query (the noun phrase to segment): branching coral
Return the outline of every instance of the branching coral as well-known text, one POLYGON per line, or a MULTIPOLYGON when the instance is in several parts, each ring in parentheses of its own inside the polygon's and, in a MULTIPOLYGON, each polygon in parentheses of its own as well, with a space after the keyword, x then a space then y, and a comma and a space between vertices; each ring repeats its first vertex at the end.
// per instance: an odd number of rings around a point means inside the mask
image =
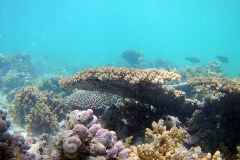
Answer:
POLYGON ((58 122, 65 118, 65 114, 68 110, 68 105, 63 102, 63 100, 56 97, 53 92, 43 92, 38 90, 38 88, 34 87, 25 87, 18 91, 13 102, 14 104, 12 111, 13 122, 21 125, 26 124, 26 129, 27 133, 31 133, 36 134, 34 133, 50 132, 57 131, 58 127, 58 122))
MULTIPOLYGON (((213 77, 220 78, 225 77, 223 76, 227 74, 226 73, 222 71, 221 73, 220 70, 212 70, 212 68, 215 68, 211 66, 210 68, 205 66, 189 67, 188 65, 187 68, 185 70, 180 68, 177 69, 176 73, 180 74, 181 75, 181 79, 183 82, 187 82, 190 78, 197 77, 213 77)), ((213 63, 208 63, 211 64, 213 63)))
MULTIPOLYGON (((194 147, 189 150, 182 145, 182 140, 186 133, 184 129, 173 126, 170 131, 166 131, 166 126, 164 126, 164 121, 160 119, 158 123, 154 122, 153 121, 152 126, 153 130, 146 128, 146 130, 145 134, 146 138, 150 138, 153 142, 150 144, 144 144, 136 146, 132 146, 132 150, 133 150, 130 154, 131 157, 138 157, 142 160, 151 160, 156 159, 163 160, 167 159, 171 160, 176 159, 211 159, 211 155, 210 153, 206 154, 202 153, 201 148, 199 147, 194 147)), ((212 158, 215 159, 221 160, 220 153, 216 152, 213 156, 212 158)))
POLYGON ((240 93, 240 82, 236 81, 232 79, 224 78, 223 78, 205 77, 195 77, 197 78, 192 78, 189 80, 188 81, 189 84, 195 86, 199 85, 203 85, 208 88, 216 90, 221 92, 228 93, 240 93))

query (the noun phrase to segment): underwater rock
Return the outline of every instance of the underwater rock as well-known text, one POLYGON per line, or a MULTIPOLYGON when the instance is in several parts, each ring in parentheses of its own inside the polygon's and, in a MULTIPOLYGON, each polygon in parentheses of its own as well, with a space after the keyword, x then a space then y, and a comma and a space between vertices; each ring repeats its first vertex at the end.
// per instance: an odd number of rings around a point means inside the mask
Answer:
POLYGON ((143 63, 143 61, 144 53, 140 51, 137 51, 133 49, 128 49, 124 50, 121 54, 121 57, 124 59, 132 66, 141 65, 139 64, 143 63))

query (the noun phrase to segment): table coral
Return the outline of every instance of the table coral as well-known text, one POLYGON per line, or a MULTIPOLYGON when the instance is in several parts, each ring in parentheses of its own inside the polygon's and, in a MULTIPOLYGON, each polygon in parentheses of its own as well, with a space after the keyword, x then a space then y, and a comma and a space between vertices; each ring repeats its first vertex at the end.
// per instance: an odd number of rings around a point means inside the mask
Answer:
POLYGON ((78 89, 83 90, 96 91, 100 91, 112 94, 115 94, 124 97, 133 98, 139 101, 156 106, 161 103, 163 99, 172 99, 170 100, 176 99, 176 101, 184 97, 184 92, 176 91, 172 88, 164 87, 160 87, 165 83, 172 81, 180 81, 181 76, 175 73, 164 70, 156 69, 149 69, 143 70, 131 68, 130 69, 126 68, 106 67, 100 67, 98 68, 91 68, 78 73, 77 75, 66 78, 59 80, 59 84, 64 88, 78 89))
MULTIPOLYGON (((198 147, 193 147, 189 150, 183 146, 182 141, 183 137, 185 136, 186 132, 184 129, 173 126, 170 131, 166 130, 166 126, 164 126, 164 120, 160 119, 158 123, 154 121, 152 125, 153 130, 146 128, 146 130, 145 134, 146 138, 151 138, 152 142, 153 143, 149 144, 148 143, 136 146, 132 146, 132 152, 130 153, 130 157, 137 157, 141 159, 139 160, 150 160, 157 159, 162 160, 167 159, 171 160, 176 159, 211 159, 211 155, 210 153, 206 154, 202 153, 201 149, 198 145, 198 147)), ((212 159, 217 159, 221 160, 220 153, 221 152, 217 152, 213 155, 212 159)))

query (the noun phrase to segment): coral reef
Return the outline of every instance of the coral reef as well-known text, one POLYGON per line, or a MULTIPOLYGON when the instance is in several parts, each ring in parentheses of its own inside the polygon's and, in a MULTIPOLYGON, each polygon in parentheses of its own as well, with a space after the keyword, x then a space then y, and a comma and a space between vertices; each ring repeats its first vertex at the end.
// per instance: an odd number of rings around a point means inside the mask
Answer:
POLYGON ((177 73, 181 75, 181 81, 186 82, 191 78, 196 77, 210 77, 223 78, 226 74, 226 72, 224 72, 217 67, 215 68, 211 65, 209 64, 213 64, 215 63, 212 62, 208 63, 210 67, 210 68, 203 65, 201 66, 191 67, 187 66, 187 68, 185 70, 180 68, 177 69, 176 72, 177 73))
POLYGON ((9 91, 14 89, 18 87, 23 87, 29 85, 31 85, 32 81, 31 83, 32 78, 30 74, 29 73, 19 72, 15 70, 9 70, 6 75, 0 78, 0 85, 1 83, 0 87, 4 92, 5 93, 9 92, 9 91))
POLYGON ((144 53, 140 51, 137 51, 133 49, 128 49, 124 50, 121 54, 121 57, 127 61, 132 67, 136 67, 142 64, 143 63, 144 63, 143 59, 144 55, 144 53))
POLYGON ((170 131, 166 130, 166 126, 164 126, 164 120, 160 119, 157 124, 155 121, 152 124, 153 131, 152 129, 146 128, 145 137, 151 139, 153 143, 147 144, 149 143, 136 146, 131 146, 132 150, 131 154, 130 152, 130 157, 137 157, 141 160, 160 159, 158 160, 173 159, 216 159, 221 160, 220 153, 221 152, 217 151, 212 158, 210 153, 206 154, 202 153, 201 149, 198 145, 198 147, 193 147, 189 150, 183 146, 182 141, 183 137, 185 136, 186 132, 183 128, 178 128, 174 125, 171 129, 170 131))
POLYGON ((8 55, 0 54, 0 76, 4 76, 9 70, 15 70, 19 72, 19 73, 23 72, 26 73, 30 73, 33 78, 36 78, 37 76, 37 71, 36 69, 33 61, 31 61, 31 55, 27 53, 23 54, 22 53, 20 54, 12 55, 8 55))
POLYGON ((239 144, 240 140, 240 134, 239 130, 240 122, 240 110, 239 106, 240 102, 240 93, 227 93, 213 92, 210 96, 206 96, 204 105, 201 110, 195 111, 192 117, 188 123, 188 130, 189 135, 184 140, 186 146, 199 145, 205 152, 207 151, 213 153, 217 149, 221 152, 223 157, 230 158, 234 154, 235 148, 239 144))
POLYGON ((91 68, 78 73, 77 75, 66 78, 59 80, 59 84, 64 88, 67 88, 94 91, 102 91, 107 93, 114 94, 124 97, 128 97, 136 99, 136 100, 144 102, 148 104, 152 104, 154 106, 159 104, 159 100, 161 102, 164 95, 167 99, 175 99, 172 97, 184 97, 184 92, 176 91, 172 88, 162 88, 161 85, 170 81, 179 81, 181 76, 175 73, 166 71, 167 70, 149 69, 143 70, 131 68, 131 69, 124 68, 108 67, 100 67, 98 68, 91 68))
POLYGON ((169 61, 164 60, 164 59, 160 57, 156 60, 155 61, 155 68, 159 69, 162 68, 166 68, 164 69, 170 68, 174 68, 175 66, 169 61))
POLYGON ((65 113, 67 113, 69 108, 67 104, 64 103, 62 99, 58 98, 53 92, 41 91, 36 87, 30 87, 32 86, 28 87, 25 87, 18 91, 13 102, 13 106, 10 110, 13 120, 13 122, 20 125, 25 125, 26 123, 26 132, 29 133, 33 134, 45 132, 50 133, 58 130, 58 122, 65 118, 65 113))
POLYGON ((86 109, 93 109, 95 113, 100 112, 100 113, 104 111, 106 107, 111 106, 111 104, 117 104, 121 102, 122 98, 119 96, 111 94, 98 91, 93 91, 79 90, 69 96, 67 104, 71 107, 72 110, 77 109, 83 110, 86 109))
POLYGON ((61 75, 57 74, 58 75, 54 75, 48 78, 43 78, 38 86, 39 90, 42 91, 53 91, 56 95, 57 93, 59 97, 64 98, 65 96, 69 96, 72 92, 72 90, 68 89, 61 88, 58 82, 58 81, 64 77, 65 76, 61 75))
POLYGON ((208 88, 212 89, 225 93, 240 93, 240 82, 236 81, 232 79, 224 78, 223 78, 205 77, 196 77, 188 80, 188 83, 193 86, 202 85, 203 85, 208 88))
POLYGON ((15 159, 24 160, 28 158, 28 159, 33 160, 35 159, 35 155, 27 153, 27 151, 30 147, 29 144, 26 143, 24 137, 15 131, 12 135, 8 132, 7 131, 11 124, 10 121, 6 120, 7 112, 5 111, 0 110, 0 159, 3 160, 15 159), (29 156, 30 154, 30 158, 29 156))
POLYGON ((68 115, 67 120, 68 130, 59 133, 55 138, 50 136, 46 134, 42 134, 40 140, 34 148, 39 148, 37 149, 30 149, 28 152, 36 154, 39 158, 44 157, 50 159, 89 159, 87 158, 96 159, 106 159, 113 160, 118 158, 121 159, 127 159, 129 156, 130 150, 125 148, 121 141, 117 141, 117 137, 115 132, 102 128, 92 110, 89 109, 85 111, 74 110, 68 115))

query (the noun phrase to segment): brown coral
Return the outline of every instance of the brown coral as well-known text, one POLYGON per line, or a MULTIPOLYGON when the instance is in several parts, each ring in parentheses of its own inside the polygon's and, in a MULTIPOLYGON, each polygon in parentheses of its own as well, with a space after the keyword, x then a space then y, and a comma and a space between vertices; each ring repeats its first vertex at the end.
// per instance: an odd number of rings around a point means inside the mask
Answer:
POLYGON ((157 95, 162 96, 165 94, 166 98, 171 96, 169 95, 179 96, 184 96, 184 92, 177 92, 173 89, 162 89, 161 85, 170 81, 180 81, 181 76, 175 73, 164 70, 156 69, 148 69, 144 70, 131 68, 130 69, 126 68, 106 67, 100 67, 98 68, 91 68, 78 73, 77 75, 66 78, 59 80, 59 84, 64 88, 70 88, 74 89, 75 88, 83 90, 96 91, 101 91, 122 96, 123 97, 129 97, 134 98, 137 100, 143 101, 150 104, 158 104, 161 100, 155 97, 157 95))
MULTIPOLYGON (((193 147, 189 150, 182 145, 182 140, 186 133, 184 129, 173 126, 170 131, 166 131, 166 126, 163 125, 164 121, 160 119, 158 123, 154 122, 153 121, 152 126, 153 130, 147 128, 145 134, 146 137, 151 139, 153 143, 149 144, 144 144, 136 146, 132 146, 132 150, 134 150, 130 153, 130 157, 137 157, 141 160, 160 159, 158 160, 171 159, 205 159, 211 159, 211 155, 210 153, 206 154, 202 153, 201 148, 199 147, 193 147)), ((220 152, 216 152, 213 156, 213 159, 221 159, 220 154, 220 152)))
POLYGON ((232 79, 225 78, 221 78, 205 77, 195 77, 197 78, 192 78, 189 80, 188 81, 189 84, 195 86, 199 85, 203 85, 207 87, 208 88, 216 90, 221 92, 228 93, 240 93, 240 82, 237 81, 232 79))
POLYGON ((26 124, 26 129, 27 133, 35 133, 50 132, 57 131, 58 129, 58 122, 65 118, 65 113, 66 113, 68 109, 68 105, 63 102, 63 100, 56 97, 53 92, 41 91, 39 91, 39 89, 35 87, 25 87, 18 91, 13 102, 14 106, 13 105, 12 112, 13 122, 19 124, 19 125, 26 124))

